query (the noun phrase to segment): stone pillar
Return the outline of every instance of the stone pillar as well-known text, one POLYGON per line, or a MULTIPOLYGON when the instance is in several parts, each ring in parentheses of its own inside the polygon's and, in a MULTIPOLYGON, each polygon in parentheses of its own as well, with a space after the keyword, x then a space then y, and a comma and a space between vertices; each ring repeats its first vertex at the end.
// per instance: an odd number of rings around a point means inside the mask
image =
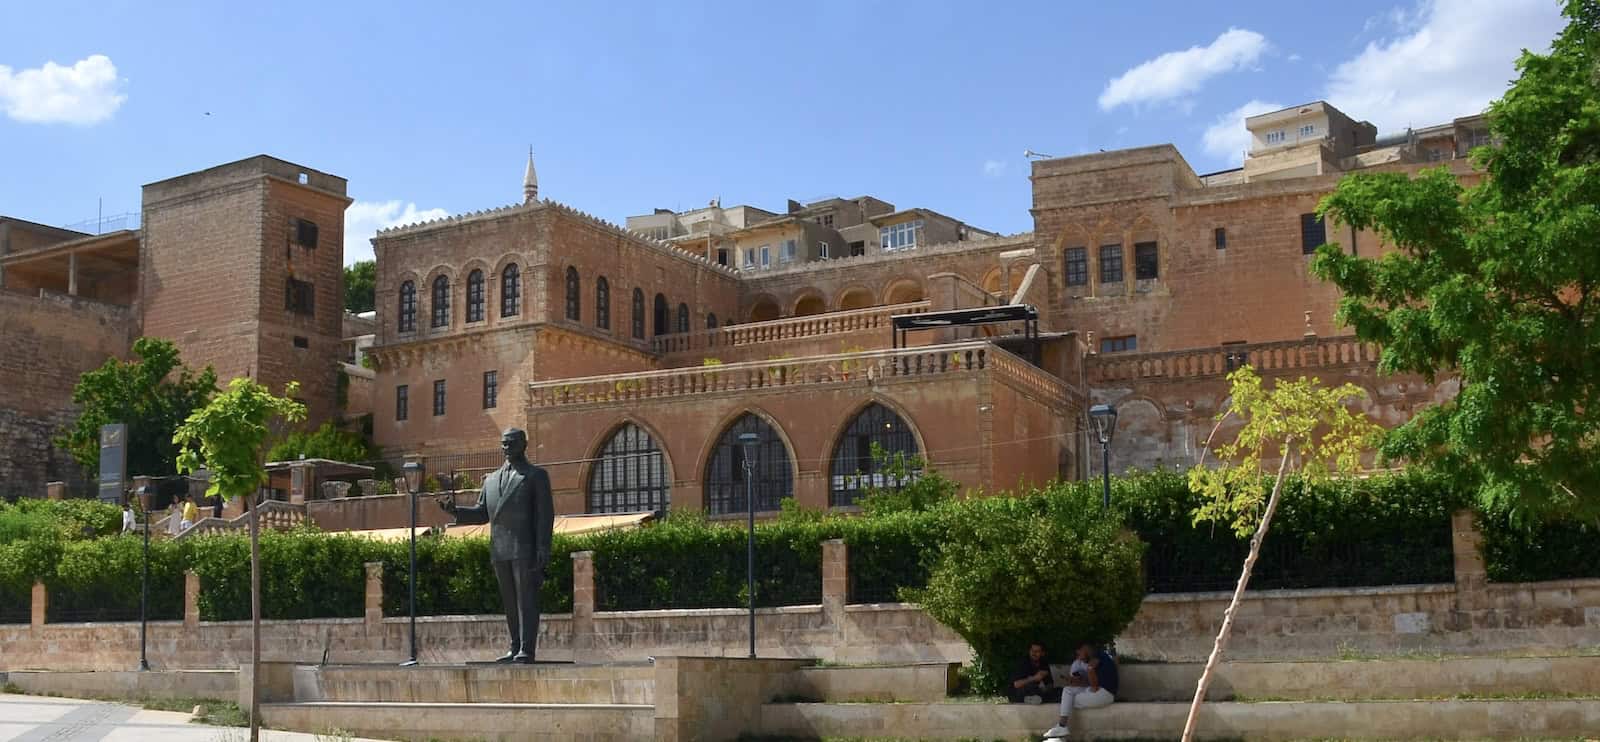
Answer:
POLYGON ((76 252, 69 253, 68 270, 68 294, 75 297, 78 293, 78 257, 76 252))
POLYGON ((1481 551, 1482 534, 1477 530, 1474 513, 1469 510, 1461 510, 1453 513, 1451 522, 1457 610, 1468 610, 1483 607, 1488 602, 1485 590, 1488 581, 1485 564, 1481 551))
POLYGON ((193 570, 185 570, 185 585, 183 618, 185 629, 192 629, 197 628, 199 623, 199 612, 198 601, 200 589, 200 581, 197 573, 193 570))
POLYGON ((384 616, 383 609, 384 596, 383 591, 383 564, 379 562, 368 562, 364 564, 366 573, 365 594, 365 625, 369 634, 381 630, 384 616))
POLYGON ((32 588, 31 601, 31 628, 36 629, 42 628, 46 624, 48 601, 48 595, 45 585, 41 582, 36 581, 32 588))
POLYGON ((595 605, 594 551, 572 552, 573 574, 572 635, 571 640, 575 661, 583 661, 585 656, 593 647, 593 616, 595 605))
POLYGON ((312 468, 310 463, 298 462, 290 465, 290 483, 289 500, 290 504, 302 505, 306 502, 308 489, 311 485, 312 478, 312 468))
POLYGON ((48 482, 46 485, 46 498, 49 500, 60 500, 64 499, 66 492, 66 483, 57 481, 55 482, 48 482))
POLYGON ((847 624, 845 607, 848 603, 848 547, 842 539, 832 539, 822 542, 822 602, 824 617, 834 634, 836 660, 847 638, 847 624))

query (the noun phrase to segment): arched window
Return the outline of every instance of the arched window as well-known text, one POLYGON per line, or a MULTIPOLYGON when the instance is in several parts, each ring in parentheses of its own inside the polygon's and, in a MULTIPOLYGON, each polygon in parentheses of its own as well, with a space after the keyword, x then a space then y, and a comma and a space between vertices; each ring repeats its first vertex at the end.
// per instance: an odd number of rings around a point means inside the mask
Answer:
POLYGON ((679 303, 677 310, 675 332, 680 333, 687 333, 689 330, 690 322, 689 309, 686 303, 679 303))
POLYGON ((669 330, 670 318, 670 312, 667 301, 664 295, 658 293, 654 299, 654 310, 653 335, 660 335, 667 334, 669 330))
POLYGON ((596 326, 601 329, 610 330, 610 306, 609 285, 607 279, 603 276, 599 276, 596 282, 596 326))
POLYGON ((586 513, 615 513, 665 510, 669 508, 671 483, 663 453, 657 442, 642 428, 630 422, 616 431, 603 446, 589 476, 586 497, 586 513))
POLYGON ((643 339, 645 335, 644 302, 644 295, 641 289, 635 288, 632 294, 632 336, 636 339, 643 339))
POLYGON ((444 274, 435 278, 432 284, 432 318, 431 327, 439 328, 448 326, 450 317, 450 307, 449 280, 444 274))
MULTIPOLYGON (((890 458, 901 453, 908 459, 919 455, 916 439, 909 425, 898 414, 881 404, 873 403, 860 411, 842 433, 833 451, 830 468, 830 506, 854 505, 866 490, 873 488, 898 488, 910 479, 897 480, 883 472, 880 463, 871 457, 874 443, 890 458)), ((907 472, 911 477, 919 472, 907 472)))
POLYGON ((467 285, 467 322, 478 322, 484 320, 485 289, 483 271, 475 269, 469 273, 467 285))
POLYGON ((415 283, 409 280, 402 283, 399 293, 398 322, 398 332, 414 332, 416 327, 417 300, 415 283))
POLYGON ((501 317, 508 317, 520 315, 520 279, 518 265, 510 264, 503 269, 501 277, 501 317))
POLYGON ((754 452, 755 457, 753 478, 754 502, 757 511, 777 511, 782 500, 793 496, 793 483, 790 456, 784 443, 775 430, 761 417, 746 412, 723 432, 709 459, 704 483, 706 507, 711 514, 736 513, 746 511, 746 492, 745 451, 738 438, 741 433, 752 432, 759 436, 754 452))
POLYGON ((568 267, 565 275, 566 287, 566 307, 565 318, 572 321, 579 321, 581 317, 581 300, 580 281, 578 271, 573 267, 568 267))
POLYGON ((715 313, 708 313, 706 322, 707 329, 716 329, 718 326, 718 320, 715 313))

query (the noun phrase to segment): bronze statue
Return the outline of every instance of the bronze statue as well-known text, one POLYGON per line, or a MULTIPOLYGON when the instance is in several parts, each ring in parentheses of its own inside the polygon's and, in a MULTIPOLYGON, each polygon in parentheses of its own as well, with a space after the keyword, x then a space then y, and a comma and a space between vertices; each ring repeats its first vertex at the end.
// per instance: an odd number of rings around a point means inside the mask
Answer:
POLYGON ((440 500, 440 507, 455 516, 458 524, 490 524, 491 559, 499 587, 511 639, 510 650, 495 662, 528 664, 534 662, 540 618, 540 592, 551 549, 554 513, 549 477, 544 469, 530 463, 526 457, 527 437, 523 430, 511 428, 502 433, 501 444, 507 462, 484 478, 478 504, 468 507, 456 507, 453 496, 447 495, 440 500))

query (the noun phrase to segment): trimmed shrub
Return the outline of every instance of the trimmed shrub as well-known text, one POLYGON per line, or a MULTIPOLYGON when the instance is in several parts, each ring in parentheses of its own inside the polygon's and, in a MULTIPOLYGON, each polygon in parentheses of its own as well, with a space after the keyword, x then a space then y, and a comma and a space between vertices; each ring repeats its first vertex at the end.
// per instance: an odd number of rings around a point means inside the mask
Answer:
POLYGON ((1521 521, 1512 514, 1504 512, 1478 515, 1479 530, 1483 533, 1483 551, 1489 580, 1493 582, 1523 582, 1586 578, 1600 578, 1600 523, 1568 519, 1527 522, 1521 521))

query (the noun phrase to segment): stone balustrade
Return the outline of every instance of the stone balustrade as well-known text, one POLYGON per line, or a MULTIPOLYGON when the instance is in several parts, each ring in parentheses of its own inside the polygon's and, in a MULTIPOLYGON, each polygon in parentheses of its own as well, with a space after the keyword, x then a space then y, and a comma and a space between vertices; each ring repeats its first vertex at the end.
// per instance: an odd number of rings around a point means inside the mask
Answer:
POLYGON ((1087 364, 1089 382, 1102 383, 1200 378, 1224 375, 1243 365, 1252 365, 1258 372, 1267 373, 1360 364, 1376 364, 1379 356, 1377 345, 1360 341, 1353 336, 1326 338, 1309 337, 1296 341, 1235 345, 1215 348, 1148 353, 1092 355, 1087 364))
POLYGON ((804 339, 878 330, 890 331, 892 316, 929 311, 930 301, 923 301, 750 323, 684 333, 661 335, 651 339, 652 351, 663 355, 684 352, 804 339))
POLYGON ((881 379, 897 377, 919 377, 986 372, 1027 385, 1031 389, 1064 399, 1064 386, 1044 372, 1004 350, 984 341, 943 345, 748 362, 530 383, 530 406, 540 408, 645 400, 722 392, 836 383, 859 379, 881 379))

